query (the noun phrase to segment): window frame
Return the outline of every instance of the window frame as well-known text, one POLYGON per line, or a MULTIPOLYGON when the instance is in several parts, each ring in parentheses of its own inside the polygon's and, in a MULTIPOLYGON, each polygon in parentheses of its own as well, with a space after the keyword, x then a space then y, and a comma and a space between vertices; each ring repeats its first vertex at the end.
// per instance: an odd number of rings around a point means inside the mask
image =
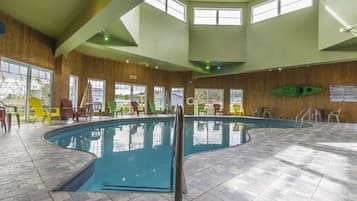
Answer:
MULTIPOLYGON (((163 12, 164 12, 169 15, 182 22, 186 23, 187 19, 187 5, 179 0, 164 0, 165 4, 164 5, 164 9, 162 9, 152 4, 151 4, 149 0, 145 0, 144 2, 149 5, 163 12), (171 1, 175 2, 180 5, 184 8, 183 19, 179 18, 171 13, 169 13, 169 1, 171 1)), ((178 10, 171 8, 176 11, 178 10)))
POLYGON ((166 97, 167 99, 166 94, 165 88, 164 86, 156 85, 158 86, 154 86, 153 90, 154 94, 154 98, 153 102, 155 103, 155 107, 157 107, 154 109, 159 108, 162 110, 164 110, 166 107, 166 102, 165 104, 166 100, 166 97), (155 88, 162 90, 163 90, 163 105, 157 105, 155 102, 155 88))
POLYGON ((237 104, 238 103, 233 103, 232 100, 232 91, 241 91, 242 96, 241 97, 241 106, 243 109, 244 103, 244 90, 243 88, 237 89, 239 88, 230 88, 229 91, 229 113, 233 113, 234 112, 233 105, 233 104, 237 104))
POLYGON ((264 1, 260 3, 256 4, 252 6, 251 7, 251 24, 255 24, 266 20, 274 18, 279 16, 280 10, 279 12, 280 6, 280 0, 267 0, 269 1, 264 1), (259 22, 254 22, 253 8, 254 9, 270 3, 275 1, 276 1, 277 1, 277 15, 273 17, 267 18, 263 20, 257 21, 259 22))
POLYGON ((75 87, 75 101, 76 99, 75 103, 72 99, 72 104, 74 108, 77 108, 78 106, 79 100, 78 102, 79 88, 79 77, 75 75, 71 74, 69 76, 69 83, 68 90, 69 88, 68 94, 69 92, 68 97, 70 101, 71 96, 70 98, 70 88, 71 78, 74 78, 76 84, 75 87))
POLYGON ((234 8, 229 7, 223 8, 210 8, 198 7, 194 7, 193 10, 193 25, 198 25, 198 26, 202 25, 209 26, 242 26, 243 24, 243 8, 238 7, 234 8), (196 10, 211 10, 215 11, 215 24, 196 24, 196 10), (239 11, 239 24, 220 24, 220 14, 219 16, 220 11, 239 11))
MULTIPOLYGON (((102 107, 102 112, 105 112, 106 104, 106 80, 99 79, 95 78, 88 78, 87 82, 94 81, 103 81, 103 92, 102 107)), ((92 99, 93 97, 93 86, 91 83, 92 91, 92 99)))
MULTIPOLYGON (((3 72, 12 74, 16 74, 24 76, 26 76, 26 90, 24 96, 25 100, 24 107, 24 116, 25 120, 29 120, 30 112, 30 108, 28 102, 29 97, 31 97, 32 80, 34 77, 32 74, 32 70, 36 70, 48 73, 50 74, 49 82, 50 92, 49 103, 48 107, 52 107, 53 103, 54 91, 54 82, 55 76, 54 71, 48 68, 31 64, 13 59, 1 56, 0 59, 0 72, 3 72), (19 66, 19 68, 18 73, 12 72, 10 70, 10 64, 19 66), (7 71, 3 71, 1 68, 1 63, 3 62, 9 64, 8 69, 7 71), (21 71, 21 67, 26 67, 27 73, 26 75, 22 74, 21 71)), ((39 97, 37 98, 41 98, 43 97, 39 97)))
MULTIPOLYGON (((193 106, 194 108, 194 114, 197 115, 199 114, 197 112, 196 114, 198 104, 200 104, 196 98, 196 90, 206 91, 207 93, 207 99, 204 101, 208 101, 209 99, 209 92, 216 91, 218 91, 222 93, 222 100, 221 108, 224 109, 224 99, 225 99, 224 95, 225 91, 224 88, 194 88, 193 93, 194 91, 194 96, 195 102, 193 106)), ((211 111, 213 115, 214 110, 213 105, 213 104, 208 103, 204 103, 206 107, 207 110, 207 114, 211 115, 210 114, 211 111)))
MULTIPOLYGON (((283 14, 281 10, 282 6, 282 0, 267 0, 251 6, 250 13, 250 24, 254 24, 258 23, 281 16, 287 14, 291 13, 307 8, 312 7, 314 5, 314 1, 312 0, 308 0, 312 3, 310 4, 312 5, 304 7, 294 10, 284 13, 283 14), (277 1, 277 15, 275 16, 264 19, 257 22, 254 22, 253 20, 254 16, 253 13, 253 9, 269 3, 276 1, 277 1)), ((301 1, 304 1, 302 0, 296 0, 294 3, 301 1)))

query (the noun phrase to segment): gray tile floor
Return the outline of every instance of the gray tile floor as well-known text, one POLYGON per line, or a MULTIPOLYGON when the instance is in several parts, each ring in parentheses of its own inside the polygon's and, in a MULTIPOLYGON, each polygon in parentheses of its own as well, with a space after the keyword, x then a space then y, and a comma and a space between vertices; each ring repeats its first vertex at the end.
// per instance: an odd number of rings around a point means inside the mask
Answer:
MULTIPOLYGON (((191 156, 185 160, 185 174, 189 193, 183 196, 185 200, 204 201, 322 201, 357 201, 357 124, 332 124, 320 123, 312 128, 290 129, 262 129, 250 130, 251 141, 243 146, 196 154, 191 156)), ((52 190, 69 179, 89 162, 94 159, 92 155, 83 152, 63 149, 47 143, 41 139, 45 131, 65 125, 62 121, 50 127, 40 123, 23 125, 21 129, 14 128, 10 133, 0 132, 0 200, 13 201, 107 201, 161 201, 173 200, 173 193, 106 193, 51 192, 52 190)))

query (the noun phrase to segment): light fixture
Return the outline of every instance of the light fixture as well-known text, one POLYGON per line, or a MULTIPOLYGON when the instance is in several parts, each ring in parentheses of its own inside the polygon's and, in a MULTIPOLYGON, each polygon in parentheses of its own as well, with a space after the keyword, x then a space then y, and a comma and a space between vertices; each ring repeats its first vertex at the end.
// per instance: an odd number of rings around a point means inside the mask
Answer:
POLYGON ((129 63, 131 61, 127 60, 126 59, 126 63, 129 63))
POLYGON ((155 69, 158 69, 160 67, 156 66, 155 65, 155 69))
POLYGON ((273 70, 271 68, 267 70, 270 72, 273 70))
POLYGON ((280 67, 277 69, 280 71, 282 71, 282 68, 280 67))
POLYGON ((208 65, 206 65, 205 69, 208 70, 210 70, 210 66, 208 65))
POLYGON ((104 30, 106 29, 103 29, 99 32, 103 35, 103 39, 106 43, 107 42, 109 41, 111 36, 110 35, 109 33, 104 30))
POLYGON ((109 41, 110 40, 110 36, 108 35, 104 35, 103 37, 104 41, 109 41))

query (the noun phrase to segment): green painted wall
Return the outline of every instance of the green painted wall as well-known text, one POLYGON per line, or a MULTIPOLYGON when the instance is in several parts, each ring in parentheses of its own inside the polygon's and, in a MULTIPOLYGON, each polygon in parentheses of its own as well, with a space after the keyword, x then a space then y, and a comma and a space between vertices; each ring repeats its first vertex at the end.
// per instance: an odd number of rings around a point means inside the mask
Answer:
POLYGON ((189 38, 189 60, 194 61, 206 61, 206 60, 222 62, 240 62, 245 61, 246 57, 246 18, 247 20, 246 11, 247 4, 227 3, 206 3, 199 2, 195 3, 191 3, 189 6, 189 19, 190 23, 189 38), (243 26, 227 26, 205 25, 193 25, 194 14, 194 10, 195 7, 208 8, 243 8, 243 26))
POLYGON ((338 31, 342 28, 349 28, 355 26, 357 23, 357 14, 356 10, 357 6, 357 0, 345 0, 341 1, 331 0, 320 0, 319 9, 319 49, 325 49, 336 45, 349 40, 356 37, 357 35, 350 32, 342 32, 338 31))
POLYGON ((188 31, 189 27, 187 23, 179 20, 145 3, 140 5, 140 26, 138 47, 115 47, 115 49, 137 55, 159 60, 181 66, 187 67, 187 70, 192 70, 197 67, 188 61, 188 46, 189 42, 188 31))
MULTIPOLYGON (((313 7, 307 8, 263 21, 255 24, 247 24, 247 56, 246 63, 227 66, 223 66, 223 71, 217 72, 207 76, 214 76, 264 70, 271 68, 304 66, 314 64, 327 63, 357 60, 357 51, 339 51, 335 50, 319 51, 319 28, 318 1, 314 1, 313 7)), ((194 74, 195 77, 200 77, 202 75, 194 74)))
POLYGON ((120 19, 130 34, 130 35, 135 42, 139 42, 140 24, 140 11, 139 7, 136 7, 120 18, 120 19))

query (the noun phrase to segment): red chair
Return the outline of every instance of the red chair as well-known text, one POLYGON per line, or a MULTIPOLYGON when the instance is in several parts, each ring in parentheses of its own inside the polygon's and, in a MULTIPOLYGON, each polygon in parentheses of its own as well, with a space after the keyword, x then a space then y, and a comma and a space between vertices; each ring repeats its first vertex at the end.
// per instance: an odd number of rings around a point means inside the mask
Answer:
POLYGON ((3 127, 5 128, 5 132, 7 131, 6 122, 6 111, 5 107, 0 107, 0 118, 1 128, 3 127))
POLYGON ((76 121, 79 121, 78 117, 82 116, 87 118, 87 113, 84 111, 75 111, 74 109, 71 101, 67 99, 61 99, 61 105, 60 109, 61 113, 61 117, 66 120, 68 117, 72 117, 72 119, 76 118, 76 121))
POLYGON ((144 107, 141 111, 140 109, 139 111, 138 104, 136 101, 132 101, 131 104, 131 105, 133 109, 134 114, 136 111, 137 115, 138 116, 139 116, 139 112, 143 112, 145 115, 145 111, 144 107))
POLYGON ((223 109, 221 109, 221 105, 219 104, 213 104, 214 110, 214 115, 219 114, 219 113, 223 115, 223 109))

